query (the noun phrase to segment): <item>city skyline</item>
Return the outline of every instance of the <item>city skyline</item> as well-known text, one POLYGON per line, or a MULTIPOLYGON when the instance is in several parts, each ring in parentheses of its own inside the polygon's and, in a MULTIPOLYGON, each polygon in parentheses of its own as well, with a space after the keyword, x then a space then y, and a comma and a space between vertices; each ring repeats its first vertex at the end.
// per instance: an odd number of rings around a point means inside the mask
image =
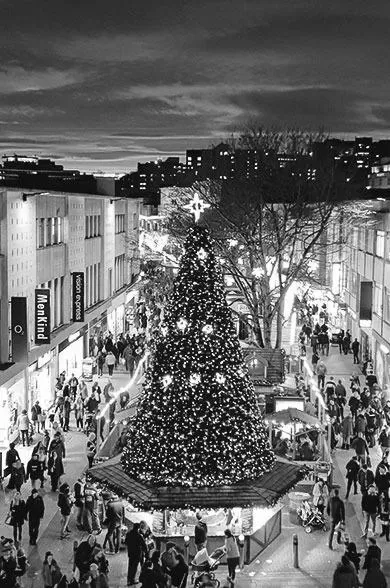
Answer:
POLYGON ((64 3, 53 1, 38 15, 36 5, 23 0, 16 4, 4 2, 0 82, 0 154, 19 153, 52 157, 65 166, 87 171, 121 172, 134 170, 138 161, 184 155, 186 149, 206 147, 223 139, 250 120, 256 120, 267 126, 298 126, 316 131, 320 126, 342 139, 367 134, 377 139, 390 137, 390 113, 384 51, 390 14, 389 6, 381 1, 372 6, 360 1, 352 3, 346 0, 330 5, 299 0, 291 4, 279 0, 272 2, 246 0, 242 2, 220 1, 195 3, 184 1, 130 3, 114 2, 106 7, 102 2, 64 3))

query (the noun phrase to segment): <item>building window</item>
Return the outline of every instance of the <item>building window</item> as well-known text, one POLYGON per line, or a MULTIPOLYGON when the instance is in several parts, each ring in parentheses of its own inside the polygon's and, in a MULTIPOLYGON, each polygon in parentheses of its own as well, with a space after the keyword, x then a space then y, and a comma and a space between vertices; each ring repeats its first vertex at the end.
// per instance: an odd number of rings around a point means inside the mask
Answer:
POLYGON ((384 309, 384 318, 386 321, 386 322, 390 323, 390 290, 388 289, 385 290, 384 309))
POLYGON ((52 245, 51 244, 52 226, 51 220, 52 220, 51 218, 47 218, 46 221, 46 246, 52 245))
POLYGON ((379 285, 375 285, 374 294, 374 301, 373 310, 377 315, 382 316, 383 298, 383 286, 379 285))
POLYGON ((385 235, 384 231, 376 231, 376 246, 375 250, 378 257, 384 257, 385 239, 385 235))
POLYGON ((115 233, 117 234, 125 232, 125 214, 119 214, 115 215, 115 233))
POLYGON ((37 246, 40 248, 45 246, 45 219, 43 218, 39 218, 41 219, 37 219, 37 246))

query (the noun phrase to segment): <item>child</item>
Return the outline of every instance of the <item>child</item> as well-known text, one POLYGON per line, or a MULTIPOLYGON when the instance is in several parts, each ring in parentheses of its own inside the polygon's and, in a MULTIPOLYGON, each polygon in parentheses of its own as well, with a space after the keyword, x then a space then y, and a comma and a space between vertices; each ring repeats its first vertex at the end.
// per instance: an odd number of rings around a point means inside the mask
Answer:
POLYGON ((386 536, 386 540, 389 541, 389 530, 390 532, 389 525, 389 519, 390 515, 388 506, 382 495, 381 500, 380 519, 382 527, 382 531, 380 535, 380 537, 386 536))

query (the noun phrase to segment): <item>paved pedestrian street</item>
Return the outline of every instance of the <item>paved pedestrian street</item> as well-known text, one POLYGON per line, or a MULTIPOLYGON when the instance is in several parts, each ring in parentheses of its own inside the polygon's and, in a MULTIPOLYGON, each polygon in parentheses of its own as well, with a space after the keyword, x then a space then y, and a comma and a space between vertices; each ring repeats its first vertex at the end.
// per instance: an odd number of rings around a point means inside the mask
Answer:
MULTIPOLYGON (((335 546, 333 551, 329 550, 327 544, 328 534, 321 530, 313 530, 312 534, 307 534, 302 527, 291 523, 287 506, 288 500, 285 496, 282 519, 282 533, 257 559, 237 574, 236 588, 273 588, 279 587, 288 588, 331 587, 334 570, 344 551, 343 546, 335 546), (292 539, 294 534, 298 535, 299 549, 299 569, 294 569, 292 539)), ((27 573, 22 580, 24 588, 39 588, 43 586, 40 572, 46 551, 52 551, 64 574, 71 575, 73 563, 73 542, 85 539, 88 535, 77 530, 73 518, 70 525, 72 533, 67 539, 60 540, 60 516, 57 504, 58 493, 51 492, 48 480, 42 494, 45 502, 45 515, 41 525, 37 547, 29 546, 27 523, 24 527, 23 545, 26 550, 30 565, 27 573)), ((64 461, 65 473, 63 480, 68 482, 72 487, 77 478, 87 467, 86 448, 86 435, 75 431, 71 420, 71 431, 65 434, 67 455, 64 461)), ((363 518, 360 504, 362 495, 358 494, 345 501, 346 513, 346 530, 351 540, 356 542, 358 550, 366 548, 365 541, 361 539, 363 518)), ((342 379, 345 386, 349 390, 349 377, 357 368, 352 364, 351 356, 340 355, 337 348, 333 347, 328 358, 325 358, 329 375, 342 379)), ((109 587, 116 588, 126 586, 127 557, 124 550, 117 555, 109 556, 109 587)), ((333 456, 334 466, 334 484, 341 486, 340 496, 344 501, 345 493, 345 465, 354 452, 336 449, 333 456)), ((10 529, 4 523, 9 503, 12 493, 5 490, 1 498, 0 514, 0 535, 10 536, 10 529)), ((390 544, 380 538, 377 542, 382 550, 382 560, 384 573, 390 578, 390 544)), ((117 391, 129 379, 124 372, 119 371, 111 378, 117 391)), ((375 447, 370 452, 374 471, 380 458, 380 451, 375 447)), ((216 574, 223 587, 227 574, 226 566, 221 565, 216 574)), ((17 447, 24 463, 28 461, 31 449, 17 447)), ((22 487, 22 496, 26 499, 30 492, 30 482, 22 487)), ((104 375, 99 381, 104 385, 108 376, 104 375)), ((98 540, 102 542, 105 534, 104 530, 98 540)))

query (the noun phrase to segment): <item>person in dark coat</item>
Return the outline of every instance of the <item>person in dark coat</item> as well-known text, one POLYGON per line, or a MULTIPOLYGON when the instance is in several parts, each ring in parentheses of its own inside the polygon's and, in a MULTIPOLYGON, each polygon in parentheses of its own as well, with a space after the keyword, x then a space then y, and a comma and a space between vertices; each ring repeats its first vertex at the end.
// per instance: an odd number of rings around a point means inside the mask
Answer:
POLYGON ((145 541, 140 532, 140 523, 134 523, 132 529, 126 534, 125 543, 127 547, 128 559, 128 563, 127 582, 128 586, 135 584, 135 578, 138 567, 142 562, 147 553, 147 549, 145 541))
POLYGON ((106 513, 107 533, 103 543, 103 547, 104 549, 108 543, 110 553, 119 553, 121 526, 124 514, 124 508, 122 500, 117 495, 113 494, 112 495, 106 506, 106 513))
POLYGON ((23 575, 24 571, 20 568, 19 569, 17 558, 13 555, 11 547, 3 550, 0 559, 0 588, 14 588, 19 585, 17 583, 17 578, 23 575))
MULTIPOLYGON (((329 500, 327 508, 327 513, 330 518, 331 523, 331 527, 329 536, 328 545, 329 549, 333 549, 332 545, 333 537, 336 527, 340 524, 345 523, 345 509, 343 501, 339 498, 339 490, 336 488, 334 491, 333 495, 329 500)), ((337 532, 337 542, 341 544, 341 532, 339 529, 337 532)))
POLYGON ((195 544, 198 551, 204 547, 205 547, 207 541, 207 537, 208 531, 207 525, 202 519, 202 514, 199 512, 196 513, 197 522, 194 529, 195 533, 195 544))
POLYGON ((347 475, 346 473, 347 483, 346 498, 347 500, 353 483, 354 486, 354 492, 355 496, 358 492, 357 489, 357 485, 358 473, 360 468, 357 456, 353 456, 351 460, 346 464, 347 475))
POLYGON ((86 577, 88 577, 90 566, 95 561, 96 557, 102 550, 101 546, 97 542, 95 535, 90 534, 87 540, 81 542, 76 549, 74 561, 76 566, 80 573, 80 579, 82 580, 86 577))
POLYGON ((371 469, 368 468, 367 464, 363 464, 358 473, 358 483, 359 481, 360 488, 362 495, 366 494, 368 492, 368 488, 374 483, 374 475, 371 469))
POLYGON ((6 453, 6 458, 5 463, 7 468, 10 468, 15 461, 20 460, 20 457, 18 452, 15 448, 15 444, 11 442, 8 450, 6 453))
POLYGON ((43 477, 43 465, 41 461, 39 461, 39 457, 37 453, 33 453, 31 458, 27 464, 26 479, 31 478, 31 484, 32 488, 36 488, 41 485, 41 481, 43 477))
POLYGON ((15 542, 22 540, 22 530, 26 517, 26 503, 22 498, 20 492, 15 492, 13 499, 11 500, 10 507, 9 511, 11 516, 11 523, 13 527, 13 537, 15 542))
POLYGON ((380 569, 380 562, 374 558, 371 562, 371 567, 367 571, 363 583, 363 588, 387 588, 387 581, 385 576, 380 569))
POLYGON ((64 469, 62 460, 58 454, 54 449, 49 455, 48 462, 48 472, 50 476, 51 480, 51 487, 53 491, 56 491, 61 477, 64 473, 64 469))
POLYGON ((373 536, 368 539, 368 549, 365 558, 364 562, 363 569, 367 570, 371 569, 372 563, 374 559, 378 561, 380 565, 381 559, 381 550, 378 545, 377 547, 376 540, 373 536))
POLYGON ((388 506, 389 498, 390 478, 390 474, 389 470, 385 467, 381 466, 377 470, 375 477, 375 483, 378 490, 379 498, 383 497, 386 507, 388 506))
POLYGON ((346 555, 341 557, 341 561, 336 568, 333 578, 332 588, 358 588, 359 582, 357 574, 353 564, 349 561, 346 555))
POLYGON ((30 496, 28 498, 26 504, 26 511, 29 524, 30 545, 36 545, 39 529, 41 519, 43 518, 45 509, 44 504, 42 497, 38 494, 38 490, 33 489, 30 496))
POLYGON ((11 468, 11 473, 10 480, 8 486, 9 489, 15 489, 20 492, 21 487, 26 481, 26 476, 25 469, 23 464, 20 460, 16 460, 13 464, 11 468))
POLYGON ((353 542, 349 542, 346 550, 345 555, 349 560, 355 567, 357 573, 359 572, 360 566, 361 553, 358 553, 356 548, 356 544, 353 542))
POLYGON ((357 339, 356 337, 351 346, 353 354, 353 363, 355 364, 359 364, 359 356, 360 344, 357 339))

